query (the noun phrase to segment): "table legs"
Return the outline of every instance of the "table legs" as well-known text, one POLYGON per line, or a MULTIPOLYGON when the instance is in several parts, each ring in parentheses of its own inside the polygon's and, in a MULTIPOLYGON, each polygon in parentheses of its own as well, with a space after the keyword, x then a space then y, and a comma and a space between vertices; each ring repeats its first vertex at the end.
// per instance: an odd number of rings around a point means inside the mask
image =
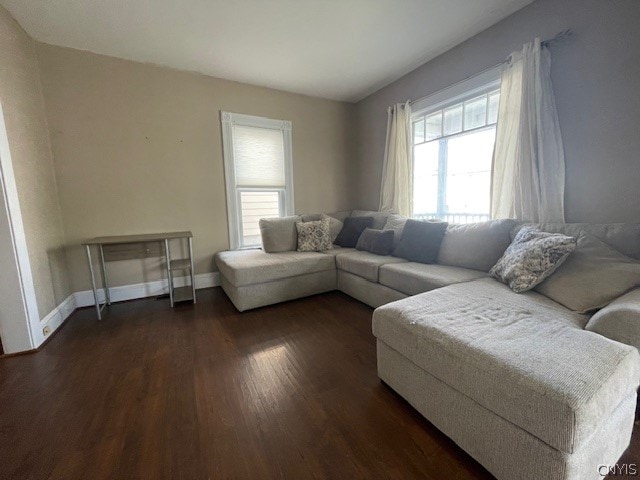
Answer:
POLYGON ((171 261, 170 257, 169 244, 169 240, 165 238, 164 244, 165 242, 165 256, 167 271, 168 287, 169 291, 170 303, 171 307, 174 307, 173 292, 173 282, 170 263, 171 261))
POLYGON ((190 236, 188 239, 190 266, 192 293, 193 303, 196 304, 196 297, 195 278, 194 263, 193 254, 192 239, 190 236))
POLYGON ((93 295, 95 304, 96 312, 98 320, 101 320, 101 310, 96 284, 92 258, 90 245, 85 245, 86 252, 89 268, 91 280, 93 295))
POLYGON ((108 278, 106 268, 106 264, 104 258, 104 252, 103 245, 99 245, 100 258, 101 264, 102 273, 104 289, 105 293, 106 303, 107 305, 111 305, 109 285, 108 284, 108 278))

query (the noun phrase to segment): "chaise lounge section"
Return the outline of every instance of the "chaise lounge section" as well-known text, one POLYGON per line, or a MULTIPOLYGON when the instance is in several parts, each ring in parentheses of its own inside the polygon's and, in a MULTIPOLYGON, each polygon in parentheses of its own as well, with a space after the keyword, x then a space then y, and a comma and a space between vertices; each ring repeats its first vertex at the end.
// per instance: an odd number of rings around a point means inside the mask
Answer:
POLYGON ((598 465, 614 465, 627 447, 631 436, 640 374, 640 357, 636 348, 611 341, 600 335, 584 330, 589 316, 573 313, 534 291, 519 295, 488 278, 438 289, 375 309, 373 320, 373 332, 377 339, 379 377, 498 478, 539 479, 599 479, 598 465))

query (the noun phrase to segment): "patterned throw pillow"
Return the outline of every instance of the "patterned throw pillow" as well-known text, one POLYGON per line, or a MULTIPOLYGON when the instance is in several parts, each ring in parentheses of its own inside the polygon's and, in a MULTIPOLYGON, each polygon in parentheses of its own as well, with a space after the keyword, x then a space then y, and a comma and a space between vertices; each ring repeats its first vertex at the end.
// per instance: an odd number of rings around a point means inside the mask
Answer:
POLYGON ((306 222, 297 222, 296 225, 298 236, 298 246, 297 250, 301 252, 315 252, 328 250, 332 248, 330 229, 330 221, 328 217, 323 215, 322 220, 306 222))
POLYGON ((564 261, 576 247, 577 242, 575 238, 560 234, 543 232, 531 227, 523 227, 518 233, 503 255, 489 272, 491 276, 508 285, 514 292, 519 293, 530 290, 552 274, 564 261))

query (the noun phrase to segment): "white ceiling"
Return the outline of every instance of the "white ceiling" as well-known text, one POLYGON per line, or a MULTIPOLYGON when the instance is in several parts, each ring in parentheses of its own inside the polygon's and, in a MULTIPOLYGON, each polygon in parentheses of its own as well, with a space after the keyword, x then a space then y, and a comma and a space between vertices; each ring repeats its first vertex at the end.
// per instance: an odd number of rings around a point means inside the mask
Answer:
POLYGON ((282 90, 344 101, 357 101, 452 47, 478 33, 526 5, 533 0, 0 0, 27 32, 39 41, 137 61, 152 63, 282 90))

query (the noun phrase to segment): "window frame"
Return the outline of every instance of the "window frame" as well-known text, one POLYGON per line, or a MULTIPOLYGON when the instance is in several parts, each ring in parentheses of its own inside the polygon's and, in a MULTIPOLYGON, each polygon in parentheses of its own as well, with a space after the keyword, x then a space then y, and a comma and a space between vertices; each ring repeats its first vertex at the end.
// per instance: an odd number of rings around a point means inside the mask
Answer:
MULTIPOLYGON (((416 146, 426 143, 445 140, 459 136, 476 132, 493 127, 498 124, 487 124, 464 131, 464 106, 462 113, 462 131, 444 136, 444 122, 442 136, 414 144, 415 132, 415 124, 422 119, 426 121, 426 117, 432 113, 452 107, 482 95, 490 93, 501 88, 501 66, 497 66, 432 94, 416 101, 412 104, 411 123, 411 176, 410 180, 411 216, 414 215, 414 177, 415 167, 414 150, 416 146)), ((442 202, 440 188, 437 194, 437 201, 438 205, 442 202)), ((439 174, 438 179, 439 186, 441 182, 439 174)))
POLYGON ((240 197, 242 191, 278 192, 279 198, 279 212, 281 217, 294 214, 293 164, 292 153, 292 122, 285 120, 280 120, 257 116, 220 111, 221 116, 223 151, 229 239, 230 249, 235 250, 259 248, 261 244, 243 245, 242 215, 240 197), (281 187, 240 186, 236 183, 233 135, 233 125, 276 130, 282 131, 283 138, 285 181, 285 185, 281 187))

